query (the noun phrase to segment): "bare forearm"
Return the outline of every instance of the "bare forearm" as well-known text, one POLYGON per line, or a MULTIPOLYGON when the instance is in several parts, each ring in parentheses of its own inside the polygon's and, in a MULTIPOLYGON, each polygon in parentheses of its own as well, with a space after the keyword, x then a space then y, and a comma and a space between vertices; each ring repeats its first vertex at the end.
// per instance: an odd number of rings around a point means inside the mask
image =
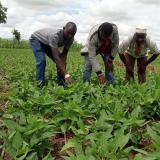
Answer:
POLYGON ((69 49, 68 48, 64 48, 62 54, 60 56, 61 59, 65 65, 65 69, 66 67, 66 65, 67 57, 69 49))
POLYGON ((61 59, 63 62, 66 70, 66 66, 67 62, 66 64, 67 58, 67 57, 62 55, 61 58, 61 59))
POLYGON ((65 68, 65 64, 63 60, 61 59, 60 54, 58 50, 59 49, 52 49, 52 55, 57 66, 62 74, 65 75, 67 73, 65 68))
POLYGON ((150 64, 151 62, 155 60, 158 56, 158 54, 155 54, 151 56, 147 61, 146 65, 150 64))
POLYGON ((66 70, 65 64, 64 63, 60 58, 56 57, 55 58, 55 62, 61 73, 64 75, 67 73, 66 70))
POLYGON ((126 60, 124 54, 119 54, 119 56, 123 63, 126 65, 126 60))

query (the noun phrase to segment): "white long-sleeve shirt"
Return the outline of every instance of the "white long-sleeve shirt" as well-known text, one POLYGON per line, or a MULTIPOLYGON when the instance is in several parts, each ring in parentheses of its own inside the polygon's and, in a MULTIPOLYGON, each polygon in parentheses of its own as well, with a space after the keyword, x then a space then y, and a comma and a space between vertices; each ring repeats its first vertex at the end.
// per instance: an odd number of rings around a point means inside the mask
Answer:
MULTIPOLYGON (((97 49, 101 46, 101 41, 99 40, 98 33, 98 29, 100 25, 97 25, 95 26, 91 29, 86 43, 84 49, 83 47, 81 51, 83 54, 83 52, 87 52, 93 68, 95 71, 96 72, 100 71, 101 70, 100 65, 96 57, 97 53, 97 49), (85 48, 85 51, 84 50, 85 48)), ((113 28, 113 31, 110 37, 109 37, 111 41, 111 56, 114 57, 115 57, 118 52, 119 40, 119 36, 117 26, 114 24, 112 24, 113 28)))

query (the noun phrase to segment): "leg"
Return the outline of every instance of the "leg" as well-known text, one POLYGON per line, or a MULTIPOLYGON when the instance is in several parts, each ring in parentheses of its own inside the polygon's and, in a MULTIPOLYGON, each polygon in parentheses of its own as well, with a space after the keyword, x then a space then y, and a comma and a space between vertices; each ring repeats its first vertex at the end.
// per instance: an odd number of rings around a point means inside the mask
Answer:
POLYGON ((132 78, 134 81, 134 72, 135 58, 126 53, 125 56, 127 62, 126 71, 125 81, 127 82, 131 80, 132 78))
POLYGON ((138 58, 137 61, 138 75, 139 83, 144 83, 146 80, 146 68, 145 64, 147 60, 147 57, 141 57, 143 58, 138 58))
MULTIPOLYGON (((107 80, 110 84, 113 84, 114 82, 114 75, 113 66, 108 65, 109 54, 105 55, 101 55, 103 59, 105 67, 105 76, 107 80)), ((112 63, 111 65, 113 65, 112 63)))
POLYGON ((83 76, 83 82, 90 82, 91 74, 92 70, 92 66, 90 61, 89 58, 88 54, 84 56, 85 63, 84 67, 83 76))
POLYGON ((31 38, 30 40, 30 44, 33 51, 34 55, 36 59, 36 80, 44 84, 45 80, 45 74, 46 60, 43 48, 40 42, 41 41, 39 41, 35 38, 31 38))

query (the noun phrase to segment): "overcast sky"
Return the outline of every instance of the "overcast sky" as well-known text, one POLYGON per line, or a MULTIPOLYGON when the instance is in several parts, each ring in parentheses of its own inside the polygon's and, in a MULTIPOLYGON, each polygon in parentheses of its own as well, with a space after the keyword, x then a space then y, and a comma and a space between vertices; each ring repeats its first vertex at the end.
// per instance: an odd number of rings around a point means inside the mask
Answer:
POLYGON ((11 32, 14 28, 20 31, 23 39, 28 39, 32 32, 42 28, 51 27, 57 29, 63 27, 67 21, 72 21, 77 24, 78 30, 75 38, 78 42, 85 43, 88 33, 92 26, 104 22, 111 22, 117 24, 121 41, 134 33, 135 28, 138 26, 143 26, 148 28, 148 34, 158 45, 160 48, 160 17, 159 19, 160 11, 160 0, 76 0, 15 0, 0 0, 3 6, 6 6, 8 9, 7 15, 8 19, 6 24, 0 24, 0 37, 9 38, 13 37, 11 32))

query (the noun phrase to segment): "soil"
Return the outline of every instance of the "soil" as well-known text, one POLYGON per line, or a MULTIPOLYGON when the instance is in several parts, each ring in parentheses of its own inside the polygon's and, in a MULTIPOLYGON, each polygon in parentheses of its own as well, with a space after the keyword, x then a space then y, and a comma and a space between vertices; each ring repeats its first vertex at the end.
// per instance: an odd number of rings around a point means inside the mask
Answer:
MULTIPOLYGON (((66 135, 62 134, 57 134, 49 139, 50 141, 53 145, 53 149, 52 153, 55 157, 55 160, 62 160, 64 159, 63 156, 67 156, 68 155, 67 152, 63 151, 65 152, 61 152, 62 147, 68 142, 68 140, 72 139, 74 136, 75 135, 71 132, 67 132, 69 133, 64 134, 66 135)), ((68 150, 73 151, 72 147, 71 149, 68 150)))

